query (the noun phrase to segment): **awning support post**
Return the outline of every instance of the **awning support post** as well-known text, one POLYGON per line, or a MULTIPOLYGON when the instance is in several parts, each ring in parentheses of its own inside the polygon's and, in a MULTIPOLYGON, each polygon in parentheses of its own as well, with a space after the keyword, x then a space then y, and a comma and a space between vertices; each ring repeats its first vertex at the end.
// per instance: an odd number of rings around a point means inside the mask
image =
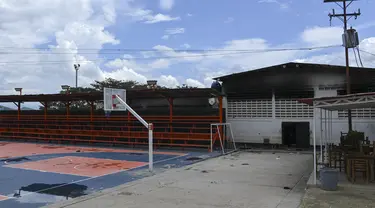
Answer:
POLYGON ((325 146, 324 144, 325 149, 324 147, 325 153, 325 164, 328 164, 328 145, 327 147, 328 141, 328 121, 327 110, 324 110, 324 122, 325 120, 324 127, 324 131, 325 139, 324 138, 325 146))
POLYGON ((320 111, 320 163, 323 164, 323 113, 321 108, 319 109, 320 111))
POLYGON ((317 183, 317 179, 316 175, 317 173, 316 152, 316 125, 315 121, 316 123, 315 116, 316 118, 315 113, 315 105, 313 105, 313 113, 314 111, 313 116, 313 145, 314 151, 313 155, 314 169, 313 175, 314 179, 314 185, 318 184, 317 183))

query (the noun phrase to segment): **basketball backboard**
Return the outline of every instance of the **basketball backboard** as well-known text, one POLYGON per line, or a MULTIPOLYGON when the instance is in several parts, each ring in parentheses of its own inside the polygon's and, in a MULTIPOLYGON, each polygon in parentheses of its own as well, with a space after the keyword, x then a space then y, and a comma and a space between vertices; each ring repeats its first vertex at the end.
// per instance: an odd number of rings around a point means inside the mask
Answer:
POLYGON ((117 95, 124 101, 126 102, 126 90, 124 89, 118 89, 108 88, 104 88, 103 94, 104 96, 103 101, 104 99, 104 111, 126 111, 126 107, 120 103, 116 96, 117 95))

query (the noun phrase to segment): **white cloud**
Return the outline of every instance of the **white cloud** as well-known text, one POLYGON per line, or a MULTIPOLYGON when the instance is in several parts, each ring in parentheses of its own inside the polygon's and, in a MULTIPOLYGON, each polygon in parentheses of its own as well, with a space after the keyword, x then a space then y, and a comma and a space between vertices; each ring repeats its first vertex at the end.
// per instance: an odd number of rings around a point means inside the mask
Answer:
POLYGON ((170 38, 170 37, 174 35, 181 34, 185 33, 185 28, 169 28, 165 30, 165 35, 162 36, 162 39, 166 40, 170 38))
POLYGON ((132 17, 133 21, 137 21, 142 22, 148 24, 152 24, 156 23, 165 22, 176 21, 182 19, 179 17, 174 17, 167 15, 159 13, 158 14, 154 14, 153 11, 149 10, 146 10, 138 8, 130 11, 126 13, 126 15, 132 17))
POLYGON ((229 17, 223 22, 225 23, 229 24, 227 23, 231 23, 235 20, 234 19, 233 17, 229 17))
POLYGON ((307 43, 311 44, 315 46, 322 46, 331 45, 342 44, 342 37, 343 29, 339 27, 311 27, 313 28, 308 28, 304 30, 301 36, 302 40, 307 43))
MULTIPOLYGON (((341 51, 312 56, 301 59, 300 59, 295 60, 299 62, 318 63, 326 64, 341 65, 345 65, 345 59, 343 49, 341 51)), ((371 53, 375 54, 375 37, 365 39, 361 41, 360 46, 359 46, 361 50, 371 53)), ((375 68, 375 56, 367 53, 361 52, 360 52, 364 67, 375 68)), ((349 61, 351 66, 357 66, 357 64, 353 53, 351 49, 349 58, 350 57, 349 61)))
POLYGON ((180 52, 177 52, 173 49, 169 47, 162 45, 156 45, 158 46, 154 46, 153 48, 163 55, 170 57, 173 57, 172 61, 176 63, 179 62, 195 62, 203 59, 204 58, 201 53, 180 52))
POLYGON ((168 40, 169 39, 169 35, 163 35, 161 38, 164 40, 168 40))
POLYGON ((111 43, 112 44, 118 44, 119 42, 113 35, 108 32, 104 30, 104 26, 100 25, 94 25, 89 23, 73 22, 66 25, 64 29, 55 33, 56 39, 59 44, 63 44, 64 41, 68 40, 74 43, 77 48, 101 48, 103 44, 111 43))
POLYGON ((186 33, 185 32, 185 28, 170 28, 166 30, 165 33, 169 35, 180 34, 186 33))
POLYGON ((369 29, 375 27, 375 21, 370 21, 372 22, 367 22, 359 25, 355 27, 355 29, 360 30, 364 30, 369 29))
POLYGON ((164 68, 164 69, 169 67, 170 63, 168 60, 164 59, 159 59, 157 60, 156 60, 150 63, 149 66, 149 67, 153 69, 157 69, 164 68))
POLYGON ((190 45, 186 43, 185 43, 180 46, 180 47, 188 49, 191 48, 191 45, 190 45))
POLYGON ((145 84, 147 81, 147 80, 146 76, 143 75, 134 71, 133 69, 128 69, 130 68, 123 67, 122 69, 118 69, 110 72, 104 72, 104 76, 107 77, 114 78, 112 79, 126 80, 130 80, 137 81, 137 82, 145 84))
POLYGON ((192 17, 194 15, 190 13, 187 13, 186 16, 188 17, 192 17))
POLYGON ((175 88, 180 85, 177 79, 171 75, 163 75, 159 77, 158 81, 158 85, 163 86, 170 88, 175 88))
POLYGON ((281 2, 278 0, 258 0, 258 3, 270 3, 277 4, 280 8, 281 9, 288 9, 289 7, 288 3, 281 2))
POLYGON ((0 54, 0 63, 1 81, 0 88, 2 93, 10 93, 14 87, 23 87, 25 93, 54 93, 60 91, 60 84, 68 84, 74 86, 75 76, 73 65, 78 62, 81 66, 79 73, 79 86, 86 86, 95 79, 104 79, 104 72, 98 67, 100 60, 97 53, 104 44, 118 44, 119 42, 112 34, 105 30, 106 27, 114 24, 116 13, 114 7, 114 0, 103 1, 85 0, 77 0, 73 2, 63 1, 35 0, 25 0, 21 3, 10 0, 8 1, 2 1, 2 5, 0 15, 0 20, 2 24, 0 36, 0 42, 2 47, 6 47, 10 48, 5 50, 7 53, 0 54), (17 48, 32 48, 41 44, 46 44, 56 42, 54 45, 49 46, 49 50, 40 50, 36 49, 20 50, 17 48), (92 50, 90 54, 82 54, 80 48, 97 48, 98 50, 92 50))
POLYGON ((200 82, 200 81, 188 78, 185 82, 187 86, 194 87, 202 88, 206 87, 205 85, 200 82))
POLYGON ((165 10, 169 10, 172 9, 172 8, 174 4, 174 0, 160 0, 160 4, 159 4, 161 9, 165 10))
POLYGON ((143 67, 130 58, 130 59, 125 58, 123 59, 115 59, 107 62, 107 63, 104 65, 110 69, 116 69, 125 67, 128 68, 138 71, 143 71, 143 67))
MULTIPOLYGON (((156 46, 153 48, 157 50, 164 56, 171 56, 176 57, 170 60, 171 67, 176 64, 186 63, 190 63, 193 70, 194 77, 201 77, 198 80, 202 85, 209 86, 213 77, 215 77, 227 74, 278 64, 306 57, 311 52, 307 51, 285 51, 245 53, 240 51, 250 49, 264 51, 281 48, 293 48, 300 47, 302 43, 278 45, 272 45, 263 39, 257 38, 252 39, 243 39, 227 41, 221 47, 211 48, 212 49, 205 52, 196 52, 176 51, 169 47, 161 45, 156 46)), ((154 54, 156 57, 158 54, 154 54)))

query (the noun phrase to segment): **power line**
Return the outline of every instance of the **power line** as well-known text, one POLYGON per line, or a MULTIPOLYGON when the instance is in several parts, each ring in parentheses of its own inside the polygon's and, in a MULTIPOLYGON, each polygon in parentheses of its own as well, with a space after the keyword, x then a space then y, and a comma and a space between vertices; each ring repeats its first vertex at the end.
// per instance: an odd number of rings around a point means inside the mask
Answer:
POLYGON ((358 46, 356 47, 359 59, 361 66, 364 67, 360 53, 359 48, 358 46))
MULTIPOLYGON (((207 57, 218 56, 224 56, 239 55, 257 53, 275 52, 288 51, 292 51, 315 50, 328 48, 341 47, 341 45, 332 45, 328 46, 311 47, 299 48, 290 48, 268 49, 263 49, 243 51, 223 53, 213 53, 201 54, 189 55, 169 56, 165 56, 143 57, 133 57, 123 58, 121 59, 128 60, 137 60, 168 59, 191 58, 207 57)), ((50 64, 69 63, 76 60, 71 59, 73 60, 67 60, 45 61, 22 61, 4 62, 0 62, 0 64, 5 64, 3 65, 10 64, 22 65, 45 64, 50 64)), ((83 62, 94 62, 108 60, 114 60, 112 59, 104 58, 100 58, 98 59, 82 61, 83 62)))
POLYGON ((353 47, 353 51, 355 59, 355 61, 358 68, 359 66, 356 53, 355 49, 353 47))
MULTIPOLYGON (((120 52, 129 52, 127 53, 134 52, 202 52, 200 53, 209 52, 257 52, 280 51, 304 50, 324 49, 342 46, 343 45, 328 45, 326 46, 309 47, 291 48, 285 48, 263 49, 184 49, 186 50, 178 49, 129 49, 121 48, 115 49, 86 49, 88 48, 76 49, 81 54, 123 54, 120 52), (91 51, 97 51, 95 52, 89 52, 91 51)), ((63 52, 53 51, 57 49, 45 48, 11 48, 13 47, 6 48, 0 48, 1 49, 9 49, 24 50, 22 51, 0 51, 0 55, 9 54, 39 54, 47 52, 46 54, 77 54, 73 52, 63 52)), ((60 49, 63 50, 69 50, 67 49, 60 49)))
POLYGON ((372 52, 365 51, 361 49, 357 49, 360 51, 367 54, 375 56, 375 53, 370 53, 372 52))

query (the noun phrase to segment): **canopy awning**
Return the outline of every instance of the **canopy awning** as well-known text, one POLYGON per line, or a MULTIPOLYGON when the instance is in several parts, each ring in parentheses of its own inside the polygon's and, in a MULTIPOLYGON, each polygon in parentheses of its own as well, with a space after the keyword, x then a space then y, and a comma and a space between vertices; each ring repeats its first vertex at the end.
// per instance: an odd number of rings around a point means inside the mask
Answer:
MULTIPOLYGON (((208 98, 212 96, 216 97, 224 95, 214 89, 208 88, 196 88, 188 89, 182 88, 184 89, 159 89, 129 90, 126 91, 128 99, 147 99, 170 98, 208 98)), ((65 102, 74 101, 84 100, 89 101, 95 101, 103 99, 103 92, 96 91, 94 92, 82 93, 60 94, 42 94, 20 95, 0 95, 0 103, 5 102, 46 102, 61 101, 65 102)))
POLYGON ((302 99, 298 100, 300 103, 304 103, 315 107, 315 108, 319 108, 331 111, 347 110, 352 109, 368 108, 375 107, 375 92, 371 92, 369 93, 363 93, 353 94, 338 96, 329 97, 313 98, 302 99))

